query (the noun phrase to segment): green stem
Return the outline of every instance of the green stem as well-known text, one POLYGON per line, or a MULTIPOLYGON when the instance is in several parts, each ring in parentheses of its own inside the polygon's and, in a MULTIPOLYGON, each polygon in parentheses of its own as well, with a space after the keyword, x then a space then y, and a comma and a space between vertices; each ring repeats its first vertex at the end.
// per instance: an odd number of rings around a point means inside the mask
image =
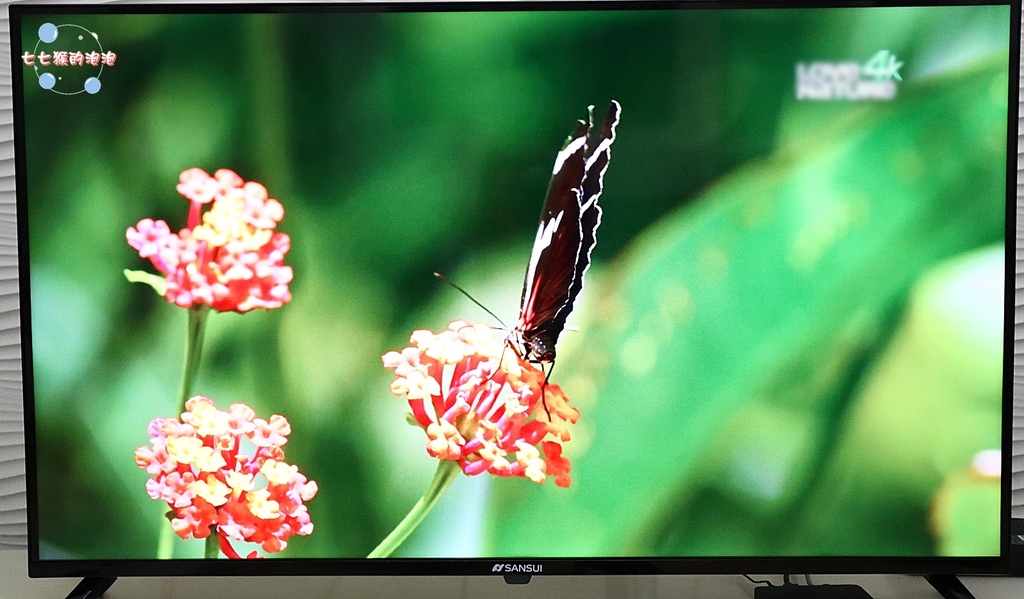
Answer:
MULTIPOLYGON (((185 403, 192 395, 200 364, 205 327, 210 308, 204 305, 199 305, 188 308, 187 339, 184 366, 178 394, 177 409, 174 417, 179 417, 185 410, 185 403)), ((173 558, 175 533, 167 521, 161 528, 160 536, 158 540, 157 559, 168 559, 173 558)), ((210 553, 209 541, 205 552, 210 553)))
POLYGON ((187 341, 185 359, 185 363, 180 384, 178 398, 178 413, 176 417, 185 411, 185 403, 192 395, 200 364, 203 341, 206 321, 210 308, 204 305, 199 305, 188 308, 187 341))
POLYGON ((433 478, 424 494, 402 521, 398 525, 367 557, 372 558, 380 558, 387 557, 394 552, 423 520, 436 504, 440 498, 461 471, 457 462, 448 460, 441 460, 433 478))
MULTIPOLYGON (((170 559, 173 555, 173 543, 176 536, 165 513, 161 515, 161 524, 160 533, 158 538, 157 559, 170 559)), ((166 507, 166 504, 162 504, 162 507, 166 507)))
POLYGON ((215 527, 212 527, 211 533, 207 538, 205 542, 205 548, 204 557, 207 559, 216 559, 220 557, 219 535, 215 527))

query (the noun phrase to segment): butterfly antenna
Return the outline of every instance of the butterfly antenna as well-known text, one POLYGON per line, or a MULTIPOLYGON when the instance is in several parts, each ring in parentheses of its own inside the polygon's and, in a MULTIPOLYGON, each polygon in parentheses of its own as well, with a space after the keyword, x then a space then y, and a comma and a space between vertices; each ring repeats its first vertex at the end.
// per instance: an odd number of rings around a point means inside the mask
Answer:
POLYGON ((496 320, 506 329, 508 328, 500 318, 461 287, 437 272, 433 273, 436 278, 450 286, 462 294, 496 320))

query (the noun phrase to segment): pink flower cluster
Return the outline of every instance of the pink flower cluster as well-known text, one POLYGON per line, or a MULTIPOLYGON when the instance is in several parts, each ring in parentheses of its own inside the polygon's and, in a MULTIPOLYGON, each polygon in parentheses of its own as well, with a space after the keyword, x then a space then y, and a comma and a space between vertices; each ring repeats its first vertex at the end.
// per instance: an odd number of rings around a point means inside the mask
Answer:
POLYGON ((477 475, 486 472, 500 476, 521 476, 542 484, 548 476, 554 477, 556 486, 570 486, 570 461, 562 455, 562 443, 570 441, 569 425, 578 422, 579 411, 568 406, 568 399, 558 386, 547 382, 545 373, 507 348, 489 326, 455 321, 446 330, 436 334, 426 330, 415 331, 411 336, 411 347, 386 353, 382 358, 384 367, 395 371, 396 378, 390 388, 394 394, 407 399, 415 419, 423 428, 428 438, 427 453, 439 459, 457 461, 466 475, 477 475))
POLYGON ((191 202, 186 227, 174 234, 165 221, 146 218, 126 231, 127 242, 166 277, 165 299, 181 307, 207 305, 218 311, 246 312, 258 308, 270 309, 279 307, 291 300, 289 285, 293 277, 292 269, 283 262, 290 245, 289 235, 274 230, 285 214, 278 200, 269 198, 266 188, 258 182, 246 182, 232 170, 219 169, 212 177, 201 169, 193 168, 181 173, 177 191, 191 202), (203 205, 210 205, 210 209, 203 214, 203 205))
MULTIPOLYGON (((216 533, 222 551, 230 558, 240 558, 228 539, 257 543, 268 553, 284 550, 291 535, 309 535, 314 528, 304 503, 316 495, 318 488, 293 466, 285 462, 283 447, 292 428, 284 416, 274 415, 268 420, 256 418, 253 409, 242 403, 232 404, 227 411, 221 411, 206 397, 196 396, 188 400, 182 418, 156 418, 148 425, 151 445, 138 448, 135 453, 136 463, 153 477, 145 484, 149 496, 167 503, 171 510, 171 527, 182 538, 194 537, 200 539, 216 533)), ((255 551, 247 557, 256 557, 255 551)))

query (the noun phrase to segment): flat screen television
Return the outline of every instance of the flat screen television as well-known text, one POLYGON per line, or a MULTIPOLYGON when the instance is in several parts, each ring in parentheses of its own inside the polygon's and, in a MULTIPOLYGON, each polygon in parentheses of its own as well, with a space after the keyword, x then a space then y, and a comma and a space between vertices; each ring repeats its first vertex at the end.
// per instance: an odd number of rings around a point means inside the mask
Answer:
POLYGON ((18 5, 10 7, 29 519, 29 569, 32 576, 307 574, 386 575, 503 575, 857 572, 969 573, 1005 571, 1008 551, 1009 454, 1020 2, 911 2, 763 2, 18 5))

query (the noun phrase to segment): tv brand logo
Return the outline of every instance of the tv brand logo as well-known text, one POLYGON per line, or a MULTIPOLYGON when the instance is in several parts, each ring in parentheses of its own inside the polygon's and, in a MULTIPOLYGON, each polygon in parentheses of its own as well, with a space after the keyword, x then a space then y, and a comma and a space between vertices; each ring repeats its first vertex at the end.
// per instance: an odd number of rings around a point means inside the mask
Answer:
POLYGON ((796 68, 796 100, 826 101, 831 100, 890 100, 895 97, 897 89, 896 82, 903 80, 898 71, 904 64, 897 61, 896 56, 886 50, 877 53, 862 65, 854 61, 797 63, 796 68))
POLYGON ((498 563, 492 567, 492 573, 500 573, 504 574, 513 573, 542 573, 542 564, 524 564, 498 563))

